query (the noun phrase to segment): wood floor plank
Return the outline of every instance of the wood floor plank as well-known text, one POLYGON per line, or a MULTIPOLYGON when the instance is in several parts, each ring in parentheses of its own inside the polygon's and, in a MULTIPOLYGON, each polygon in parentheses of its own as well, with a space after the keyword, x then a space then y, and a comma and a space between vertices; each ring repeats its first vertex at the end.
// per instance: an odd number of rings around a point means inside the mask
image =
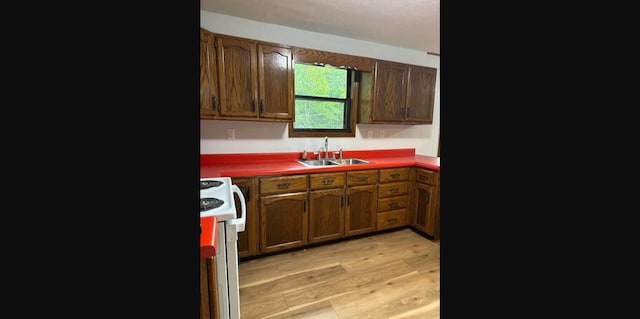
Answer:
POLYGON ((425 319, 438 319, 440 315, 440 244, 405 228, 400 230, 371 235, 250 260, 239 262, 240 279, 241 313, 243 319, 289 318, 390 319, 418 318, 425 319))
MULTIPOLYGON (((395 302, 407 297, 407 300, 420 300, 420 295, 426 293, 430 290, 439 291, 439 282, 435 281, 440 277, 429 274, 420 274, 414 271, 413 273, 375 284, 360 290, 358 294, 353 294, 349 300, 343 299, 332 299, 330 300, 334 308, 341 318, 350 318, 361 313, 381 313, 388 314, 396 311, 388 308, 402 303, 395 302)), ((415 305, 412 307, 417 307, 420 305, 415 305)), ((411 310, 407 308, 405 311, 411 310)))
POLYGON ((316 286, 309 290, 299 290, 292 292, 284 293, 285 301, 292 307, 297 307, 321 301, 334 299, 351 298, 348 294, 368 287, 382 281, 386 281, 403 275, 413 270, 401 260, 396 262, 383 265, 377 267, 356 272, 349 272, 326 281, 316 286))
POLYGON ((340 318, 333 308, 331 304, 327 301, 322 301, 324 302, 315 303, 308 306, 285 312, 270 316, 264 318, 266 319, 302 318, 327 319, 338 319, 340 318))
POLYGON ((265 281, 255 285, 240 287, 241 296, 250 299, 257 298, 261 295, 276 292, 283 294, 298 291, 296 290, 314 289, 319 285, 338 277, 343 277, 348 275, 345 269, 338 264, 333 266, 311 270, 303 271, 275 278, 265 278, 265 281))

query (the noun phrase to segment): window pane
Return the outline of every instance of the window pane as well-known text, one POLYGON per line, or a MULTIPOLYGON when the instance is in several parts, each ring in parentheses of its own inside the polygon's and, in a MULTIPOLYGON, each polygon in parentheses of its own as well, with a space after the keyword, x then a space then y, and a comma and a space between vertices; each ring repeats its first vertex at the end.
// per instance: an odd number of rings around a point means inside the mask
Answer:
POLYGON ((307 64, 295 63, 295 95, 316 96, 338 98, 346 98, 346 90, 347 70, 330 67, 325 67, 307 64))
POLYGON ((295 102, 295 116, 294 129, 344 129, 344 103, 323 101, 308 100, 297 98, 295 102))

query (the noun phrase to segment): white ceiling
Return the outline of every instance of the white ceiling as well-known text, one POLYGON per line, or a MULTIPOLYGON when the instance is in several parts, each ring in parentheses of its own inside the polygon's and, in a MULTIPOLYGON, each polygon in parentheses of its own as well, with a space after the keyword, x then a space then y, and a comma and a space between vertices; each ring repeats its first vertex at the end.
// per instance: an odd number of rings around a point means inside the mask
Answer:
POLYGON ((440 0, 200 0, 201 10, 263 22, 316 32, 334 35, 432 53, 440 55, 440 0))

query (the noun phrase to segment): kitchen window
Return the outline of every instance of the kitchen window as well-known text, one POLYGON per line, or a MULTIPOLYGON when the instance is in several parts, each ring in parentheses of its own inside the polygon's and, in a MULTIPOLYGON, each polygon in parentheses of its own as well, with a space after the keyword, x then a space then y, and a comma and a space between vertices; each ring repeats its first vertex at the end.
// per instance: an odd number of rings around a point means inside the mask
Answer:
POLYGON ((336 67, 320 63, 305 63, 295 62, 294 67, 294 93, 295 97, 294 120, 289 126, 289 137, 321 137, 325 136, 342 137, 355 137, 355 122, 352 118, 355 107, 352 102, 352 84, 355 71, 349 68, 336 67))

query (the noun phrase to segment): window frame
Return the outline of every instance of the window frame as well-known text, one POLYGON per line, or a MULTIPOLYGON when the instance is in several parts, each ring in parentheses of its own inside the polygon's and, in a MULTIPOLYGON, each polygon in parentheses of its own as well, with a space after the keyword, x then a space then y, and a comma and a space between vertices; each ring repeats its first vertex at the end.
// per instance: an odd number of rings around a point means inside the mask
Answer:
MULTIPOLYGON (((348 93, 350 96, 350 105, 347 107, 349 128, 347 131, 343 130, 338 131, 334 130, 326 130, 322 131, 318 130, 310 131, 294 131, 293 126, 295 119, 295 97, 294 95, 294 106, 292 118, 288 125, 289 137, 356 137, 356 125, 359 100, 360 83, 361 72, 372 72, 375 60, 368 58, 305 48, 293 47, 293 56, 294 78, 295 76, 295 64, 300 63, 324 65, 328 65, 347 69, 350 75, 350 90, 348 93)), ((295 86, 293 87, 294 94, 295 95, 295 86)), ((293 82, 295 84, 295 78, 293 82)))
MULTIPOLYGON (((295 94, 295 87, 294 90, 294 115, 290 125, 294 134, 298 135, 298 134, 307 136, 311 133, 315 136, 344 136, 341 134, 350 134, 353 130, 352 126, 354 125, 350 119, 354 116, 352 107, 353 103, 352 96, 354 92, 351 87, 353 84, 353 71, 346 68, 339 68, 346 70, 346 89, 347 89, 345 98, 338 98, 302 95, 295 94), (297 129, 292 126, 295 121, 295 103, 298 98, 305 100, 335 102, 343 103, 343 111, 344 113, 342 126, 345 127, 342 129, 333 129, 329 128, 321 129, 297 129)), ((301 64, 315 65, 310 63, 294 62, 294 69, 296 64, 296 63, 301 64)), ((318 67, 333 67, 331 66, 314 64, 318 67)))

